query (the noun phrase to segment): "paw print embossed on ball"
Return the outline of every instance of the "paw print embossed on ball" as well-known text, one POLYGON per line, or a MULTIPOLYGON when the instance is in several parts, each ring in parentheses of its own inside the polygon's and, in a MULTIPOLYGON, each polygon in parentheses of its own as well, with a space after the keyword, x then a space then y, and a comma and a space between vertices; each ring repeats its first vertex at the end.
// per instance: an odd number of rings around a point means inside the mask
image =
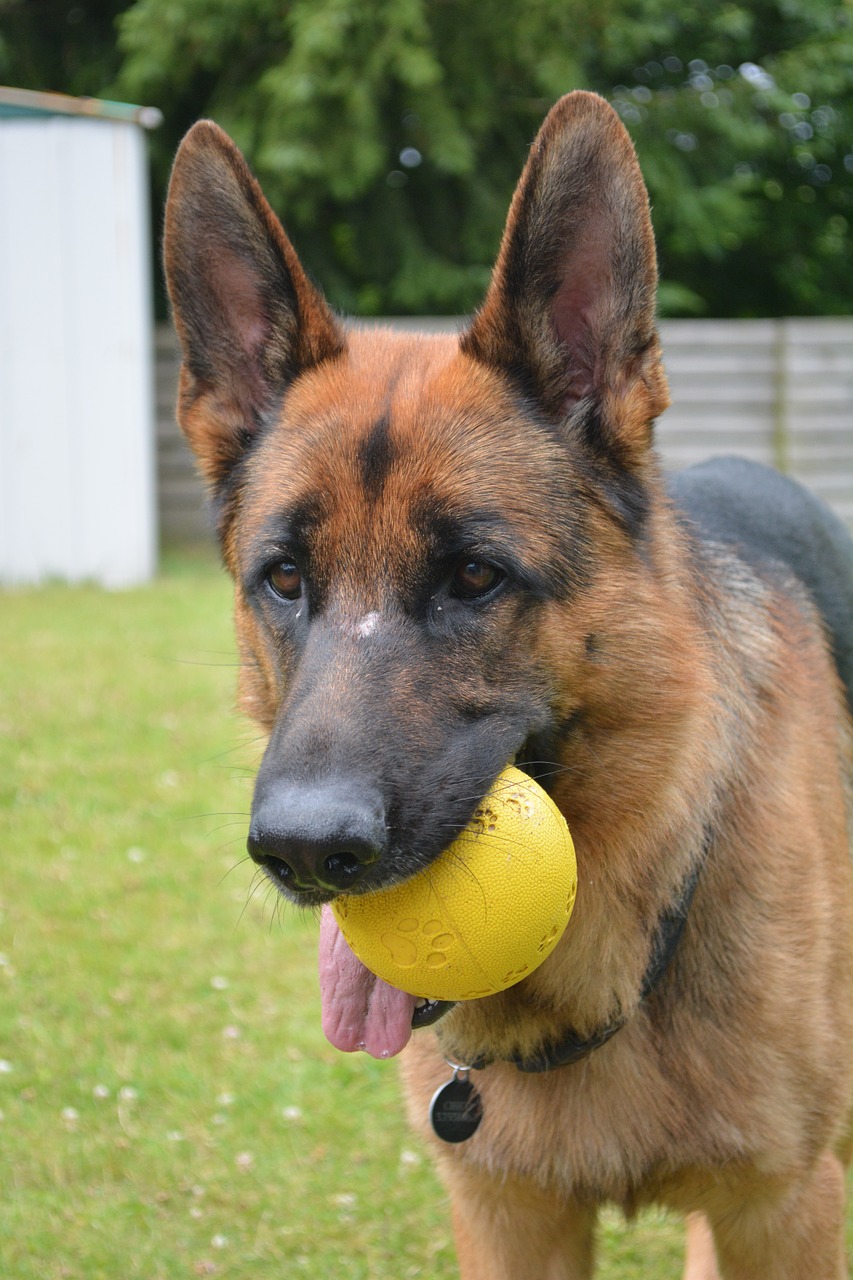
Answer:
POLYGON ((443 969, 451 961, 454 947, 459 947, 459 938, 448 930, 443 920, 431 919, 421 923, 415 916, 404 916, 396 921, 395 928, 381 934, 380 939, 388 954, 391 963, 403 969, 410 969, 421 963, 431 970, 443 969))
POLYGON ((505 768, 475 812, 467 829, 428 867, 400 885, 371 894, 339 897, 331 906, 339 925, 353 952, 377 976, 411 995, 436 1000, 478 999, 514 985, 536 969, 551 953, 563 934, 574 905, 577 883, 574 846, 564 817, 541 787, 519 769, 505 768))

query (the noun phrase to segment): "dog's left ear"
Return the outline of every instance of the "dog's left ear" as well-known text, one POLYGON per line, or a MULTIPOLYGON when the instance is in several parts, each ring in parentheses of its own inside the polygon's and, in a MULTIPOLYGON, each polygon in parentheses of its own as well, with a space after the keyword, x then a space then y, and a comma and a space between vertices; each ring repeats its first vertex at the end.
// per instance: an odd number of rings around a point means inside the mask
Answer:
POLYGON ((543 407, 548 415, 594 448, 628 465, 650 446, 653 420, 670 402, 655 327, 657 267, 647 194, 632 143, 615 111, 596 94, 577 92, 566 95, 550 111, 533 146, 513 199, 487 299, 461 340, 462 350, 482 363, 502 370, 543 407))

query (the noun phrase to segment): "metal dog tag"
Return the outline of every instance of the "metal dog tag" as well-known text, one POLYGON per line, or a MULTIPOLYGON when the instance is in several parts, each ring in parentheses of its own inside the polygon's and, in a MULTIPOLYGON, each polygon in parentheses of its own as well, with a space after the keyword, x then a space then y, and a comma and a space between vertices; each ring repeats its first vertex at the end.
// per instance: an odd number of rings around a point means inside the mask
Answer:
POLYGON ((470 1068, 450 1063, 453 1068, 453 1079, 438 1089, 431 1100, 429 1115, 433 1130, 440 1139, 449 1143, 462 1143, 474 1135, 483 1117, 482 1099, 468 1076, 470 1068))

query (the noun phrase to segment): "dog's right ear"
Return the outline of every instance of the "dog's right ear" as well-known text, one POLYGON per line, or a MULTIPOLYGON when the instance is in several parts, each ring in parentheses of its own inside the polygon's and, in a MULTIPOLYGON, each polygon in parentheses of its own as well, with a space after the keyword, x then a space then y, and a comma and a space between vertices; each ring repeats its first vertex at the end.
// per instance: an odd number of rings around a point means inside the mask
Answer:
POLYGON ((307 278, 293 248, 236 146, 214 122, 202 121, 192 127, 181 144, 172 170, 165 215, 164 264, 175 324, 183 352, 177 416, 207 478, 215 488, 221 485, 260 427, 272 417, 289 383, 302 371, 340 354, 345 344, 343 334, 326 302, 307 278))

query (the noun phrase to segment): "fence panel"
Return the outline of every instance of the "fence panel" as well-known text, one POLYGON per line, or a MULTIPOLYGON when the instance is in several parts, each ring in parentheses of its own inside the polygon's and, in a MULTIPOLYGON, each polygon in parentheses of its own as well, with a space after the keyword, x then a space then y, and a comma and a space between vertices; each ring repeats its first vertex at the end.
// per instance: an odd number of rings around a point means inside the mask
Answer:
MULTIPOLYGON (((740 321, 718 320, 679 320, 662 322, 661 335, 673 403, 657 424, 657 440, 665 465, 674 470, 719 453, 737 453, 778 467, 800 479, 827 501, 853 529, 853 318, 740 321)), ((158 474, 162 536, 167 542, 210 538, 199 481, 194 476, 190 455, 173 421, 179 356, 170 328, 161 325, 157 334, 158 474)), ((390 321, 406 328, 455 329, 457 320, 390 321)))

